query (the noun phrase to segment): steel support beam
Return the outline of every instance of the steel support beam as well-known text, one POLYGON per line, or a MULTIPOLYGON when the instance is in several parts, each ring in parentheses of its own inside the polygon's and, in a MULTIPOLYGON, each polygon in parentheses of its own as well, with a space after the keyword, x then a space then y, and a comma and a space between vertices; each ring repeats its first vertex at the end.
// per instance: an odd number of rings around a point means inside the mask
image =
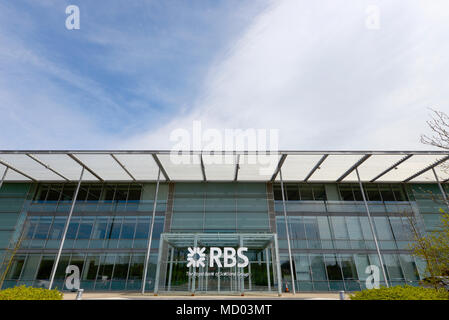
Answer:
POLYGON ((366 155, 365 155, 360 159, 346 171, 343 175, 338 178, 336 182, 340 182, 346 177, 350 174, 357 168, 365 161, 370 157, 372 156, 368 154, 366 155))
POLYGON ((203 161, 203 157, 201 153, 200 155, 200 161, 201 169, 204 183, 205 182, 207 181, 205 170, 204 162, 203 161))
MULTIPOLYGON (((153 207, 152 218, 150 226, 149 235, 148 245, 146 254, 145 258, 144 267, 143 279, 142 288, 142 294, 146 293, 145 292, 147 273, 149 263, 151 248, 153 232, 154 226, 155 216, 157 205, 158 193, 159 189, 159 185, 161 170, 158 170, 158 175, 155 193, 155 197, 153 207)), ((161 255, 161 252, 159 252, 159 255, 161 255)), ((162 238, 160 241, 162 242, 162 238)))
MULTIPOLYGON (((270 272, 269 255, 269 251, 267 246, 265 249, 265 250, 266 269, 267 275, 268 290, 271 292, 271 277, 270 272)), ((275 238, 278 235, 274 235, 275 238)))
POLYGON ((67 220, 65 224, 63 233, 61 241, 56 258, 55 262, 54 262, 50 277, 49 289, 52 289, 52 287, 59 262, 60 258, 63 248, 67 233, 71 218, 73 213, 81 183, 83 176, 85 168, 83 166, 81 172, 81 173, 79 178, 77 187, 74 193, 71 206, 67 220))
POLYGON ((87 166, 73 154, 69 153, 70 154, 66 154, 71 158, 86 170, 98 179, 99 181, 104 182, 104 180, 97 174, 91 169, 87 166))
MULTIPOLYGON (((276 262, 275 264, 276 268, 277 281, 278 289, 278 296, 281 296, 282 292, 282 279, 280 263, 279 245, 278 243, 277 234, 275 234, 274 239, 275 250, 276 262)), ((273 266, 274 268, 274 263, 273 266)))
POLYGON ((276 169, 270 180, 271 181, 273 182, 276 178, 283 164, 284 163, 287 156, 286 154, 282 154, 282 155, 279 161, 276 169))
POLYGON ((6 176, 9 168, 7 167, 5 167, 5 170, 0 181, 0 190, 2 186, 6 176))
POLYGON ((308 174, 304 180, 304 182, 307 182, 317 169, 319 169, 320 166, 325 160, 328 156, 328 154, 324 154, 321 158, 308 174))
POLYGON ((379 263, 381 264, 382 275, 383 274, 386 286, 387 287, 389 287, 389 285, 385 268, 380 250, 376 233, 370 212, 370 211, 366 198, 364 190, 362 183, 360 179, 360 177, 357 167, 356 170, 357 178, 358 180, 360 189, 366 210, 369 223, 371 231, 372 232, 377 254, 379 259, 379 263))
POLYGON ((397 167, 399 165, 413 156, 413 154, 408 154, 410 155, 407 155, 403 158, 398 161, 388 168, 379 174, 374 178, 371 180, 370 181, 371 183, 374 182, 381 177, 397 167))
POLYGON ((240 168, 240 163, 239 165, 240 159, 240 155, 237 155, 236 162, 235 170, 234 175, 234 181, 237 181, 238 177, 238 173, 240 168))
POLYGON ((449 159, 449 156, 447 156, 437 161, 433 164, 419 171, 413 175, 403 181, 405 183, 419 176, 424 173, 449 159))
POLYGON ((287 217, 287 213, 285 201, 285 195, 283 181, 282 176, 282 172, 280 169, 279 172, 281 185, 281 189, 283 206, 284 215, 285 223, 286 233, 288 248, 290 264, 290 268, 291 274, 292 284, 293 294, 296 294, 296 289, 294 272, 293 267, 293 259, 292 255, 290 239, 289 232, 287 217))
POLYGON ((18 169, 10 165, 2 160, 0 160, 0 164, 1 164, 18 173, 33 181, 33 182, 37 182, 38 181, 34 178, 25 173, 18 169))
POLYGON ((129 172, 129 171, 114 154, 110 154, 111 156, 119 165, 127 174, 133 181, 136 181, 135 177, 129 172))
MULTIPOLYGON (((163 175, 165 179, 167 182, 171 180, 170 179, 162 164, 156 154, 153 153, 152 156, 157 165, 158 165, 159 169, 163 175)), ((158 179, 159 181, 159 178, 158 179)))
POLYGON ((54 173, 63 179, 67 181, 70 181, 70 179, 69 179, 52 168, 47 164, 43 162, 31 154, 27 153, 26 155, 32 159, 36 162, 43 166, 47 169, 54 173))
POLYGON ((443 188, 441 184, 437 175, 434 167, 432 167, 432 170, 436 181, 438 185, 444 201, 446 205, 448 208, 449 210, 449 204, 446 193, 443 188))

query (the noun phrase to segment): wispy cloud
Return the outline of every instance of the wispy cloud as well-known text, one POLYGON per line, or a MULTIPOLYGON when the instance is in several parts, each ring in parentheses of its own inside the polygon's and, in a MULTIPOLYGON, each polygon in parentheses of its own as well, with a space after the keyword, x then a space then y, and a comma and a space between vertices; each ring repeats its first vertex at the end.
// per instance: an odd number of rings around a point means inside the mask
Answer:
POLYGON ((112 148, 120 146, 120 142, 136 133, 160 126, 179 110, 190 108, 200 80, 207 69, 208 62, 233 33, 263 6, 264 0, 255 5, 241 4, 237 1, 228 1, 220 3, 199 1, 185 4, 175 1, 156 2, 152 1, 125 4, 121 1, 96 2, 86 1, 51 1, 39 2, 19 0, 0 4, 0 18, 2 25, 0 32, 0 101, 4 124, 1 128, 0 148, 112 148), (69 4, 79 5, 81 12, 81 30, 69 31, 65 28, 65 7, 69 4))
POLYGON ((449 111, 448 89, 449 83, 449 2, 438 0, 429 3, 413 0, 407 2, 343 0, 299 1, 295 0, 221 1, 143 1, 124 4, 120 1, 17 1, 0 3, 0 110, 2 114, 0 148, 171 148, 170 133, 177 128, 191 129, 193 120, 201 120, 204 128, 271 128, 280 130, 280 147, 284 149, 411 149, 428 148, 419 144, 419 134, 426 131, 427 107, 449 111), (65 6, 76 3, 81 9, 81 30, 69 31, 64 28, 65 6), (380 11, 380 30, 370 30, 365 27, 367 5, 376 5, 380 11))
POLYGON ((131 147, 147 146, 170 147, 169 134, 175 128, 191 128, 193 120, 201 120, 204 127, 217 128, 280 128, 280 147, 286 149, 411 149, 428 148, 419 144, 419 134, 425 131, 426 108, 431 106, 443 110, 449 110, 447 95, 449 43, 445 40, 449 35, 449 5, 443 1, 436 1, 431 4, 415 1, 400 4, 386 1, 286 1, 273 1, 272 7, 257 18, 247 31, 237 38, 225 57, 211 65, 201 93, 192 111, 174 118, 167 126, 132 139, 128 142, 131 147), (367 5, 376 4, 380 10, 380 30, 372 30, 365 27, 367 5))

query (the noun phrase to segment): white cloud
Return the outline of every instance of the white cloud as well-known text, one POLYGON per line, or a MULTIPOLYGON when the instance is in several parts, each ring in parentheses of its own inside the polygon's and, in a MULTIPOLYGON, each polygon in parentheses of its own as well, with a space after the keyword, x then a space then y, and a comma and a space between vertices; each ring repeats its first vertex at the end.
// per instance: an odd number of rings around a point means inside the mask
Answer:
POLYGON ((170 132, 177 128, 191 129, 193 120, 201 120, 204 128, 271 128, 280 129, 280 149, 418 149, 429 148, 419 143, 419 135, 427 130, 425 122, 430 107, 445 111, 449 110, 448 88, 449 82, 449 3, 443 0, 430 2, 414 1, 400 3, 388 1, 307 1, 287 0, 274 2, 271 7, 255 19, 251 26, 210 66, 201 94, 189 112, 173 115, 173 120, 157 129, 153 129, 123 142, 124 148, 170 148, 173 143, 169 141, 170 132), (373 4, 380 8, 380 29, 375 31, 365 28, 366 7, 373 4))

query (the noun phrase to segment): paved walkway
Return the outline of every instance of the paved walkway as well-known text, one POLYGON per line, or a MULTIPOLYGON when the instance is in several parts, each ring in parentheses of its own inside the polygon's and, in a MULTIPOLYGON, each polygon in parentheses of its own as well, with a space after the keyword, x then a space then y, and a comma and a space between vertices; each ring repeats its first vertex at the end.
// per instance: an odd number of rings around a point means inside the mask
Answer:
MULTIPOLYGON (((264 300, 279 299, 302 300, 339 300, 339 293, 299 293, 295 295, 288 293, 283 293, 281 297, 276 294, 266 294, 246 293, 245 296, 233 295, 204 295, 198 294, 194 296, 188 295, 179 295, 163 294, 159 295, 147 294, 143 295, 139 293, 133 293, 127 292, 123 293, 115 292, 102 293, 92 292, 85 292, 82 296, 82 300, 192 300, 190 299, 199 300, 212 300, 221 299, 232 300, 251 299, 264 300)), ((75 300, 76 293, 64 293, 64 300, 75 300)), ((348 298, 346 294, 346 299, 348 298)))

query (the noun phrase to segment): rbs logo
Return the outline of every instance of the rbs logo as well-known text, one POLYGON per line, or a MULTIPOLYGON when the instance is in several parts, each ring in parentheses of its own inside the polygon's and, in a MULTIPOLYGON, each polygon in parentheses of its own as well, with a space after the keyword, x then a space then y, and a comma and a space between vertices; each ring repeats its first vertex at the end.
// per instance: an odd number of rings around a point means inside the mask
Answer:
MULTIPOLYGON (((246 267, 249 263, 247 256, 243 252, 249 250, 245 247, 241 247, 236 250, 231 247, 226 247, 221 250, 221 248, 215 247, 211 247, 209 253, 209 267, 213 267, 215 263, 215 265, 219 267, 233 267, 237 265, 239 267, 246 267), (238 257, 242 262, 237 263, 238 257), (223 258, 223 265, 221 262, 221 258, 223 258)), ((189 247, 188 249, 189 253, 188 252, 187 258, 188 262, 187 267, 200 267, 198 266, 205 267, 206 254, 205 253, 206 248, 193 247, 193 249, 189 247)))

